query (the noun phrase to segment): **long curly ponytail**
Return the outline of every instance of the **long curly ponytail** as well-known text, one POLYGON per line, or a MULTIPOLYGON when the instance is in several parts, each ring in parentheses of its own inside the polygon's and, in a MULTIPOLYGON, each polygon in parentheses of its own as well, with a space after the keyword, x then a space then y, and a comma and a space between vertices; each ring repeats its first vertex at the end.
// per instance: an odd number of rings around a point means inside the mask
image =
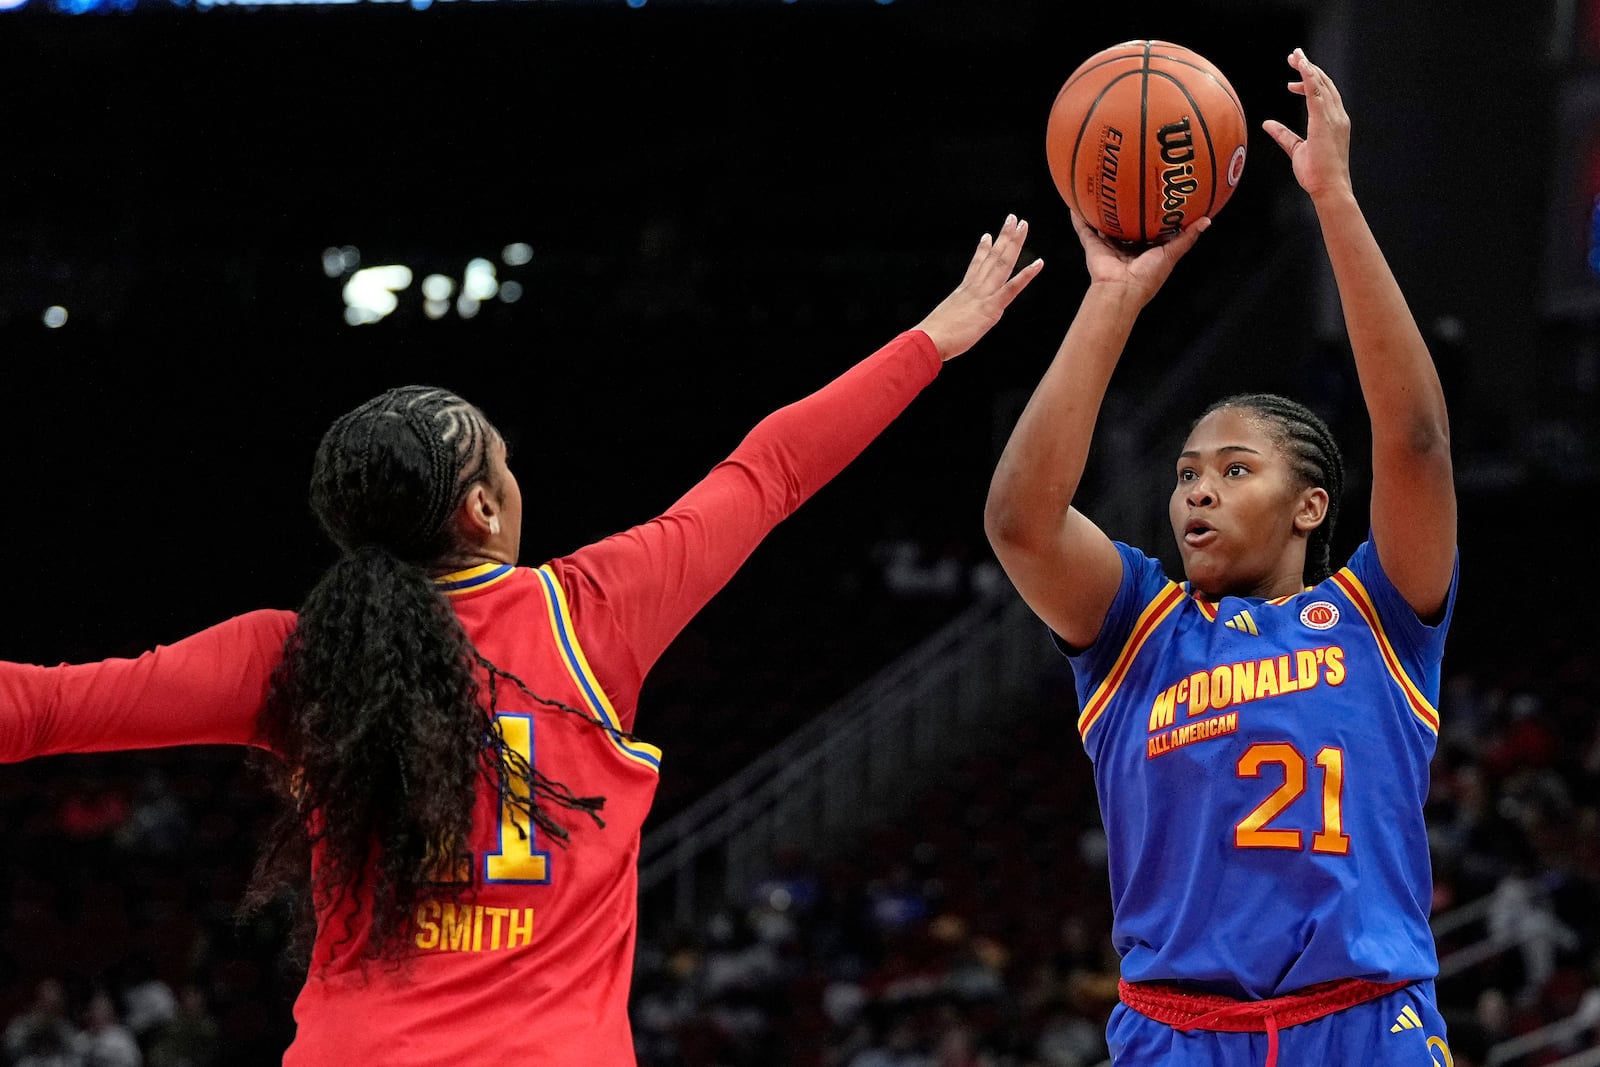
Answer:
POLYGON ((504 741, 491 711, 497 677, 526 686, 479 655, 426 568, 447 568, 460 553, 450 518, 475 482, 492 485, 489 448, 499 435, 479 410, 446 390, 415 386, 388 391, 333 422, 316 452, 310 492, 313 511, 342 554, 306 596, 260 719, 261 740, 279 757, 266 765, 269 778, 286 802, 265 843, 244 906, 253 910, 287 891, 301 902, 298 944, 303 951, 314 912, 333 913, 352 901, 371 898, 369 955, 397 956, 405 924, 425 891, 461 894, 456 851, 467 839, 480 775, 511 808, 560 841, 568 834, 544 809, 547 802, 597 815, 603 798, 581 798, 541 775, 504 741), (489 677, 488 706, 480 697, 479 670, 489 677))

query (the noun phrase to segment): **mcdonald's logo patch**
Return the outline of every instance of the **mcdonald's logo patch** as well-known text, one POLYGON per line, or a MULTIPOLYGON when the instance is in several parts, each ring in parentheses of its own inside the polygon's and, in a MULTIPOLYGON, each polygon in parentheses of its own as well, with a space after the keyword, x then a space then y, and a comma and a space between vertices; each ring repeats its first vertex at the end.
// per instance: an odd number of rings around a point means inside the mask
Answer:
POLYGON ((1339 622, 1340 612, 1337 606, 1327 601, 1320 600, 1304 606, 1300 614, 1300 620, 1302 624, 1315 630, 1324 631, 1330 629, 1339 622))

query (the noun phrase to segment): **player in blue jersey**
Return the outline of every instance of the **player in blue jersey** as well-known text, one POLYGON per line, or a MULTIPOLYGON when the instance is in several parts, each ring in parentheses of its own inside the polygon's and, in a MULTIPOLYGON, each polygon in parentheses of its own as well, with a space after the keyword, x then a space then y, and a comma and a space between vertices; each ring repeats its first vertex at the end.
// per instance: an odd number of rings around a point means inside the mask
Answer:
POLYGON ((1438 964, 1428 922, 1432 879, 1422 810, 1437 736, 1441 655, 1456 588, 1456 512, 1445 402, 1427 347, 1354 197, 1349 169, 1349 119, 1334 83, 1298 49, 1288 58, 1308 110, 1304 138, 1275 120, 1264 123, 1314 205, 1333 270, 1372 434, 1370 535, 1339 570, 1328 551, 1344 481, 1342 457, 1324 422, 1303 406, 1275 395, 1239 395, 1217 402, 1193 426, 1178 458, 1169 512, 1187 580, 1176 583, 1143 551, 1113 541, 1073 505, 1105 390, 1138 315, 1209 222, 1136 256, 1110 243, 1074 216, 1091 279, 1081 307, 997 465, 986 510, 986 531, 1007 573, 1071 659, 1080 703, 1079 729, 1092 761, 1109 849, 1115 944, 1122 958, 1121 1000, 1107 1026, 1115 1065, 1355 1064, 1420 1066, 1452 1063, 1432 986, 1438 964))

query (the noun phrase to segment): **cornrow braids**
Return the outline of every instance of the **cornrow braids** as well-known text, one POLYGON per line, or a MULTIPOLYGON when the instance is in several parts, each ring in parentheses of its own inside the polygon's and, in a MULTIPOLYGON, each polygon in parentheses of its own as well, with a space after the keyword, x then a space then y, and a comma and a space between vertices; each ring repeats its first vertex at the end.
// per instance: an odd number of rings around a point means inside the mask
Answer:
POLYGON ((1211 404, 1196 422, 1221 409, 1244 409, 1252 412, 1268 424, 1274 440, 1283 448, 1302 487, 1322 487, 1329 493, 1325 520, 1310 534, 1302 579, 1306 585, 1314 585, 1332 575, 1332 542, 1344 489, 1345 470, 1342 454, 1332 433, 1325 421, 1305 405, 1277 394, 1267 393, 1247 393, 1226 397, 1211 404))
POLYGON ((366 544, 383 545, 400 558, 418 564, 432 563, 452 548, 447 520, 473 483, 488 480, 490 443, 500 435, 476 407, 444 389, 409 385, 387 391, 336 420, 324 436, 314 462, 311 490, 312 507, 328 536, 345 552, 366 544))
POLYGON ((445 389, 411 386, 388 391, 335 420, 323 437, 313 464, 310 501, 321 526, 342 552, 307 595, 272 680, 259 723, 259 738, 276 758, 261 763, 285 804, 264 843, 243 907, 254 912, 287 892, 300 906, 294 947, 303 955, 313 935, 315 913, 356 909, 369 887, 372 907, 367 954, 394 959, 402 953, 405 926, 424 893, 461 896, 471 885, 440 874, 455 867, 456 849, 467 840, 480 776, 526 836, 517 814, 565 845, 570 833, 552 813, 557 808, 583 813, 601 827, 604 797, 582 797, 542 773, 505 741, 494 713, 501 678, 537 703, 610 729, 590 714, 541 696, 478 652, 426 570, 460 554, 450 518, 474 482, 490 481, 490 447, 499 434, 478 409, 445 389), (487 701, 481 699, 479 677, 487 676, 487 701))

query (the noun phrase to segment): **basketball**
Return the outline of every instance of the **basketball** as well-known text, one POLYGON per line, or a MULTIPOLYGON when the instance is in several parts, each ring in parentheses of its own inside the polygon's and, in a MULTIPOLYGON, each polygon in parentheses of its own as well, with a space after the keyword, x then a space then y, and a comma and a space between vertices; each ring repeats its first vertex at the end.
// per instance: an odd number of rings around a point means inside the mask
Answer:
POLYGON ((1217 66, 1188 48, 1161 40, 1135 40, 1112 46, 1089 57, 1066 80, 1051 108, 1046 133, 1047 162, 1057 190, 1069 206, 1107 237, 1140 246, 1162 243, 1202 217, 1215 216, 1230 198, 1242 174, 1246 153, 1246 121, 1240 99, 1217 66))

